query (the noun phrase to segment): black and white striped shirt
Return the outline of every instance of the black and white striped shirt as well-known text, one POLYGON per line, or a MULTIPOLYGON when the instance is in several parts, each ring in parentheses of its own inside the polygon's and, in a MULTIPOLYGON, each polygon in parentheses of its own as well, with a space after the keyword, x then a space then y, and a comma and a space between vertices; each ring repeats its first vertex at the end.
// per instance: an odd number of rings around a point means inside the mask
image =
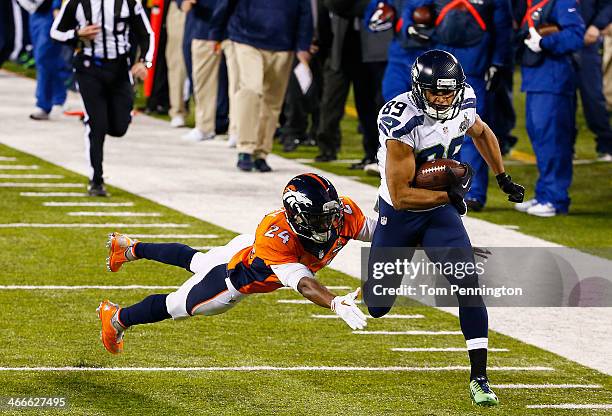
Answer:
POLYGON ((141 50, 141 60, 152 63, 155 43, 154 35, 147 17, 139 0, 69 0, 65 1, 52 26, 50 34, 52 38, 62 42, 75 42, 79 39, 78 34, 79 29, 91 24, 100 24, 101 30, 93 41, 82 40, 83 44, 82 53, 87 56, 108 59, 113 59, 128 53, 130 49, 129 35, 131 29, 135 31, 137 40, 141 50))

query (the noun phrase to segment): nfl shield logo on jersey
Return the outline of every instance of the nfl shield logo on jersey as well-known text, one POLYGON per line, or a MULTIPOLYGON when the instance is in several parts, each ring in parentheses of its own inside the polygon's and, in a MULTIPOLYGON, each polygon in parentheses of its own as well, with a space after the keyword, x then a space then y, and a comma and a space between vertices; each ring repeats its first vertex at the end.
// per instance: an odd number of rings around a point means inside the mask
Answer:
POLYGON ((380 219, 381 226, 382 225, 386 225, 387 223, 387 218, 386 216, 382 216, 380 219))

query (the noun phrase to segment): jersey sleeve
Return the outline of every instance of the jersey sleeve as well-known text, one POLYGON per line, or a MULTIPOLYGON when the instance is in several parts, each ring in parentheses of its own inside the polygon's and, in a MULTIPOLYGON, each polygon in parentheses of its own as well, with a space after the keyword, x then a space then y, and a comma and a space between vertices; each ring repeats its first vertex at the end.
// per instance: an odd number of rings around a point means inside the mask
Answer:
POLYGON ((477 110, 476 112, 477 104, 477 99, 474 90, 468 83, 465 88, 464 97, 463 101, 461 105, 461 110, 466 110, 467 114, 468 124, 469 124, 468 129, 473 126, 476 120, 477 110))
POLYGON ((377 122, 381 144, 387 140, 397 140, 409 145, 416 149, 418 137, 416 134, 416 127, 424 123, 424 116, 417 110, 408 97, 407 93, 398 96, 385 104, 379 113, 377 122))
POLYGON ((298 263, 286 263, 284 264, 270 266, 272 270, 279 280, 284 286, 293 288, 295 291, 299 292, 298 287, 298 283, 303 277, 314 278, 313 274, 304 264, 298 263))

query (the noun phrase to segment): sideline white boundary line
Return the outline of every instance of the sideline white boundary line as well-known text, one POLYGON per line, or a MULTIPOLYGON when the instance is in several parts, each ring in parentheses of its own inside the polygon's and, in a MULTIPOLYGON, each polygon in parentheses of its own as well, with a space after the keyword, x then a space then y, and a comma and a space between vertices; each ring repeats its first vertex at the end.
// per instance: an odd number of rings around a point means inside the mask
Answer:
POLYGON ((0 161, 7 162, 12 162, 17 160, 17 158, 16 157, 12 157, 0 156, 0 161))
POLYGON ((87 290, 91 289, 112 290, 133 290, 146 289, 150 290, 169 289, 178 289, 179 286, 133 285, 56 285, 0 285, 0 290, 87 290))
POLYGON ((78 211, 74 212, 69 212, 66 214, 70 216, 81 217, 161 217, 162 215, 156 212, 113 212, 91 211, 78 211))
MULTIPOLYGON (((456 348, 452 347, 444 348, 438 348, 433 347, 429 348, 391 348, 391 351, 400 352, 467 352, 467 348, 456 348)), ((509 349, 503 348, 488 348, 488 352, 509 352, 509 349)))
POLYGON ((88 193, 65 192, 21 192, 19 196, 30 197, 89 197, 88 193))
POLYGON ((6 224, 0 224, 0 228, 185 228, 190 227, 190 224, 160 223, 139 224, 113 223, 67 223, 63 224, 53 223, 10 223, 6 224))
POLYGON ((353 331, 353 334, 362 335, 462 335, 462 331, 437 331, 415 330, 409 331, 353 331))
POLYGON ((200 251, 207 251, 218 247, 220 246, 192 246, 193 249, 200 251))
POLYGON ((77 207, 81 206, 92 207, 130 207, 135 204, 132 202, 68 202, 52 201, 50 202, 45 202, 41 205, 49 207, 77 207))
POLYGON ((549 405, 527 405, 526 408, 531 409, 612 409, 612 404, 571 404, 567 404, 549 405))
POLYGON ((129 234, 129 237, 136 238, 141 238, 146 239, 144 238, 155 239, 214 239, 220 236, 213 234, 129 234))
POLYGON ((492 384, 491 387, 499 389, 583 389, 601 389, 603 385, 593 384, 497 384, 499 385, 492 384))
POLYGON ((38 183, 16 182, 0 182, 0 187, 5 188, 82 188, 87 185, 80 183, 38 183))
MULTIPOLYGON (((390 315, 385 315, 377 319, 421 319, 425 318, 424 315, 416 314, 412 315, 392 314, 388 314, 390 315)), ((325 314, 314 314, 310 317, 318 319, 337 319, 341 318, 337 315, 325 314)), ((332 287, 327 287, 330 288, 332 287)), ((376 318, 371 318, 374 319, 376 318)))
POLYGON ((0 165, 0 170, 34 170, 39 169, 39 165, 0 165))
MULTIPOLYGON (((121 372, 199 372, 223 372, 228 371, 232 372, 241 371, 249 372, 250 371, 345 371, 382 372, 427 372, 450 371, 461 371, 470 370, 469 366, 424 367, 402 367, 398 366, 382 367, 317 366, 300 366, 290 367, 268 366, 191 367, 73 367, 67 366, 65 367, 0 367, 0 371, 71 371, 94 372, 114 371, 121 372)), ((554 368, 548 367, 490 367, 486 370, 495 371, 554 371, 554 368)))
POLYGON ((63 175, 51 174, 0 174, 0 178, 5 179, 60 179, 65 177, 63 175))

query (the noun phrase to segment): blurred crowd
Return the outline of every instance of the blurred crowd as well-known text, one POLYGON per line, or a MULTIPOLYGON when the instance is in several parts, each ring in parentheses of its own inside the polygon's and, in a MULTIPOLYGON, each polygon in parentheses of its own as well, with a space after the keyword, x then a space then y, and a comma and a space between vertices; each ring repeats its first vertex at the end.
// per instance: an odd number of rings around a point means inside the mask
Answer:
MULTIPOLYGON (((184 128, 193 112, 195 127, 181 135, 186 140, 197 142, 227 136, 228 145, 237 149, 236 166, 243 171, 271 171, 266 159, 276 137, 285 152, 293 152, 300 146, 318 146, 317 162, 336 161, 343 142, 340 124, 347 110, 356 114, 363 147, 363 158, 350 167, 377 174, 376 155, 378 147, 377 114, 383 103, 410 89, 411 67, 417 56, 429 49, 443 49, 457 56, 477 97, 477 111, 496 133, 503 153, 508 153, 518 139, 511 133, 517 123, 512 84, 519 79, 514 73, 520 70, 521 91, 526 94, 526 127, 537 161, 540 177, 536 186, 536 198, 548 201, 555 213, 567 213, 576 133, 575 116, 579 94, 587 126, 593 134, 599 161, 612 161, 612 133, 608 116, 612 103, 612 0, 381 0, 149 0, 144 3, 155 33, 155 57, 148 75, 146 111, 169 115, 172 127, 184 128)), ((42 120, 62 110, 67 88, 71 88, 71 50, 48 36, 55 12, 62 7, 62 0, 6 0, 0 7, 0 63, 8 59, 37 67, 37 109, 30 117, 42 120)), ((468 136, 458 156, 475 168, 474 182, 467 199, 473 210, 485 207, 488 176, 486 165, 468 136)), ((528 211, 535 199, 516 209, 528 211)))

